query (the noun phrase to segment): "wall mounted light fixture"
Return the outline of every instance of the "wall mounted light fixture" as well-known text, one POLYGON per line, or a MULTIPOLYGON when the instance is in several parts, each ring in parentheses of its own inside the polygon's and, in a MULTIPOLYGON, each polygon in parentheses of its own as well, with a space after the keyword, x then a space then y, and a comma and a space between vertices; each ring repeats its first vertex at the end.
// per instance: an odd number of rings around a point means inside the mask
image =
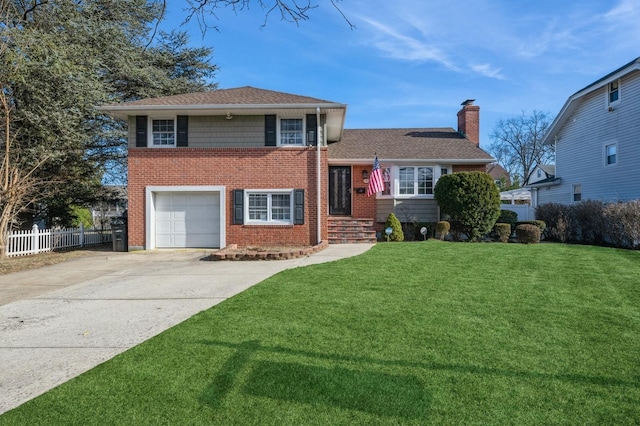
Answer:
POLYGON ((233 119, 233 117, 231 113, 229 112, 227 112, 226 115, 226 119, 229 120, 233 119))
POLYGON ((363 183, 367 184, 369 181, 369 174, 367 170, 363 170, 362 173, 362 175, 363 183))

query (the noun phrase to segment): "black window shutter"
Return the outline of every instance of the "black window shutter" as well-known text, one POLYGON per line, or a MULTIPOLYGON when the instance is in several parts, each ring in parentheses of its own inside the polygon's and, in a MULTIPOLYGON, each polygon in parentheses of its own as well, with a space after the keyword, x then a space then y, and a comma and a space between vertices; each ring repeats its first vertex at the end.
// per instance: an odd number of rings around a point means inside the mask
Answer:
POLYGON ((304 189, 295 189, 294 192, 294 225, 300 225, 304 224, 304 189))
POLYGON ((176 142, 178 147, 188 147, 188 116, 177 116, 177 138, 176 142))
POLYGON ((277 141, 276 137, 277 135, 277 120, 276 115, 265 115, 265 146, 277 146, 277 141))
POLYGON ((147 116, 136 116, 136 147, 147 147, 147 116))
POLYGON ((318 124, 317 123, 317 116, 314 114, 306 114, 306 132, 307 136, 306 141, 309 146, 313 146, 317 145, 318 141, 317 128, 318 124))
POLYGON ((238 189, 233 191, 233 206, 234 210, 233 217, 233 224, 240 225, 244 223, 243 217, 244 213, 244 190, 238 189))

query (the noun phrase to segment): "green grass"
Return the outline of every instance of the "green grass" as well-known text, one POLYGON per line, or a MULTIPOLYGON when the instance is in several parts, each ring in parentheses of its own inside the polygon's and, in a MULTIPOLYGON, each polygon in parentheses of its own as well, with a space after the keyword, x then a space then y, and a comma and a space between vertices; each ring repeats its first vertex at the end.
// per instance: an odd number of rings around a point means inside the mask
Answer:
POLYGON ((332 263, 286 271, 148 341, 0 417, 0 424, 266 424, 271 425, 340 424, 640 424, 640 252, 586 246, 448 243, 429 241, 422 243, 381 243, 364 255, 332 263))

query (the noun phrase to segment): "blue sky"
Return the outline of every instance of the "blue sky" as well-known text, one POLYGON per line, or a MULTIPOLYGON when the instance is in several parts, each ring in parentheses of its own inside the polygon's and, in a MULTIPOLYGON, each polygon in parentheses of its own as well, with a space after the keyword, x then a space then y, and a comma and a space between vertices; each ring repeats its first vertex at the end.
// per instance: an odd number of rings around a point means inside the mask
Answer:
MULTIPOLYGON (((236 13, 223 9, 207 22, 220 30, 209 30, 203 38, 196 21, 185 27, 194 46, 205 45, 214 49, 211 61, 220 67, 216 80, 221 88, 249 86, 303 95, 348 104, 346 128, 457 127, 456 113, 465 99, 475 99, 480 108, 480 146, 487 149, 491 142, 490 135, 498 120, 537 110, 556 114, 570 95, 640 55, 640 3, 635 0, 531 0, 514 1, 510 0, 343 0, 338 3, 342 11, 357 28, 352 31, 328 0, 315 0, 319 7, 310 13, 310 20, 297 25, 283 21, 274 13, 263 27, 266 12, 253 0, 249 9, 236 13)), ((185 18, 186 0, 169 0, 168 19, 162 24, 165 30, 179 25, 185 18)))

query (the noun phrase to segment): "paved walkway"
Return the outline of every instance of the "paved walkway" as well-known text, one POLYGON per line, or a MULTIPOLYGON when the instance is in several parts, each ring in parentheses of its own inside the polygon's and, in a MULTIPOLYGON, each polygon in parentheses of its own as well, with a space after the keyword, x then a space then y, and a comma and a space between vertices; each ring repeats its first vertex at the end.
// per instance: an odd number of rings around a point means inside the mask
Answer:
POLYGON ((320 252, 305 258, 279 261, 230 262, 209 262, 200 260, 209 252, 192 250, 120 253, 104 252, 37 269, 0 276, 0 413, 5 412, 53 388, 202 311, 207 309, 283 270, 336 260, 360 254, 371 248, 372 244, 332 245, 320 252))

